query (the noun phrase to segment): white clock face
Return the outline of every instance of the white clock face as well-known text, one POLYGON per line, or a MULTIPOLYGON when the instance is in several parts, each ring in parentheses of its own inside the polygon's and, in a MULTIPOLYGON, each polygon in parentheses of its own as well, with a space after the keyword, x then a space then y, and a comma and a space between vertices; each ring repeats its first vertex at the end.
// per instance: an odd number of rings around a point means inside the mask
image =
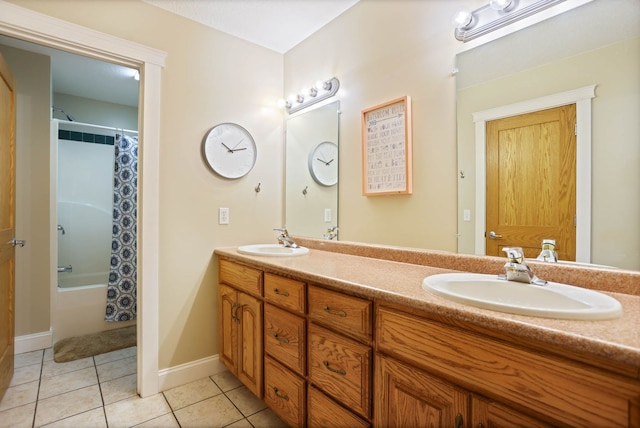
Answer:
POLYGON ((223 177, 233 179, 239 178, 245 176, 254 167, 257 156, 257 152, 255 143, 249 132, 244 128, 239 125, 232 123, 223 123, 216 126, 210 130, 205 139, 203 147, 204 156, 206 161, 213 171, 223 177))
POLYGON ((309 155, 308 163, 309 171, 313 179, 319 184, 325 186, 332 186, 338 183, 338 146, 331 142, 326 141, 319 144, 312 149, 309 155))

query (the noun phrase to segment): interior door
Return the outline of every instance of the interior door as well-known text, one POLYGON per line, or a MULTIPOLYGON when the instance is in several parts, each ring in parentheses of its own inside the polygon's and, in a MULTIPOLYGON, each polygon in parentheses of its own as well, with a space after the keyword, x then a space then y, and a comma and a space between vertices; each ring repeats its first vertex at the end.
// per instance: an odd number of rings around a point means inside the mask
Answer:
POLYGON ((15 228, 15 81, 4 58, 0 54, 0 398, 1 400, 13 376, 14 360, 14 272, 15 253, 13 244, 15 228))
POLYGON ((575 104, 487 122, 486 250, 486 255, 503 256, 502 248, 509 246, 523 247, 526 257, 536 257, 540 252, 542 239, 555 239, 558 258, 565 260, 575 260, 576 184, 576 115, 575 104))

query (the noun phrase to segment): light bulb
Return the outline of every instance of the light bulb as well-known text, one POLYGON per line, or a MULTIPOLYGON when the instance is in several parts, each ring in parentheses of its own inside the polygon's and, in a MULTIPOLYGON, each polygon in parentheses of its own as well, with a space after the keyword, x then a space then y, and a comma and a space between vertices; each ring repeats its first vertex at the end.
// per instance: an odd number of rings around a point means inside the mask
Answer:
POLYGON ((469 29, 473 20, 473 16, 469 11, 463 10, 456 13, 453 18, 453 24, 459 29, 469 29))
POLYGON ((491 8, 498 11, 505 10, 511 5, 512 1, 513 0, 490 0, 490 4, 489 2, 491 8))

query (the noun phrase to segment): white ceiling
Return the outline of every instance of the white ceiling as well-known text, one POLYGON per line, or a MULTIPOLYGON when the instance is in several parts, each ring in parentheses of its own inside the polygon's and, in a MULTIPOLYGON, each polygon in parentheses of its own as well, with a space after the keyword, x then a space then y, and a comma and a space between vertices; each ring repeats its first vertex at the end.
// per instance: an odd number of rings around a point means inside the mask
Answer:
POLYGON ((358 2, 358 0, 143 0, 145 2, 206 25, 281 53, 285 53, 358 2))
MULTIPOLYGON (((359 1, 357 0, 142 0, 148 3, 275 51, 284 53, 308 37, 359 1)), ((135 70, 18 40, 0 34, 0 43, 21 49, 51 56, 53 92, 132 106, 138 106, 138 83, 133 77, 135 70)), ((73 116, 74 112, 64 110, 73 116)))

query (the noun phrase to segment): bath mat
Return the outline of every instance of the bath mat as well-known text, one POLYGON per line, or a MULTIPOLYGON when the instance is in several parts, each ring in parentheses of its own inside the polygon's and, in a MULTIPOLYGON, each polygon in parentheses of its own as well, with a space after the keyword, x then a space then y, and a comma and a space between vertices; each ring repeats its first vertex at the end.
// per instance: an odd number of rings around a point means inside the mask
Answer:
POLYGON ((64 339, 55 343, 54 348, 54 361, 59 363, 72 361, 105 353, 122 349, 136 345, 136 326, 124 327, 126 328, 115 329, 103 332, 86 335, 64 339))

